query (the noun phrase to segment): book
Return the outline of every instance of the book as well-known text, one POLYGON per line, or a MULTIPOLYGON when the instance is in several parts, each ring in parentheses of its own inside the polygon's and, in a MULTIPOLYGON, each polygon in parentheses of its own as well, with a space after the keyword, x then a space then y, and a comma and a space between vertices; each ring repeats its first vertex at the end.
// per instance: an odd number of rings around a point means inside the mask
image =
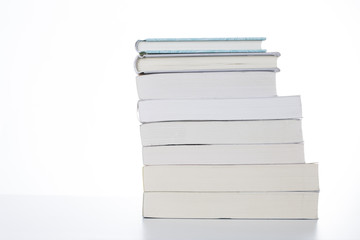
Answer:
POLYGON ((166 122, 148 123, 140 125, 140 133, 143 146, 156 146, 163 145, 186 144, 236 144, 266 144, 289 143, 296 143, 303 142, 302 130, 301 125, 301 120, 295 119, 287 120, 269 120, 247 121, 196 121, 174 122, 166 122))
POLYGON ((189 165, 210 164, 288 164, 305 163, 304 158, 304 147, 303 143, 297 143, 293 144, 253 144, 219 145, 181 145, 155 146, 143 147, 142 150, 143 161, 144 165, 180 165, 185 164, 189 165))
POLYGON ((265 191, 319 191, 318 168, 318 164, 281 164, 273 165, 268 165, 170 165, 148 166, 143 166, 143 179, 144 191, 152 191, 161 192, 166 191, 207 192, 252 191, 250 192, 265 191))
POLYGON ((197 54, 151 54, 137 57, 135 61, 135 70, 138 74, 145 73, 160 73, 181 72, 185 72, 234 71, 276 71, 277 67, 277 58, 281 55, 278 53, 201 53, 197 54))
POLYGON ((232 51, 236 50, 244 52, 249 51, 265 52, 266 50, 261 49, 261 42, 267 39, 263 37, 247 37, 245 38, 151 38, 143 40, 138 40, 135 45, 137 52, 142 53, 162 53, 189 52, 194 51, 198 52, 221 51, 219 52, 232 51))
POLYGON ((138 118, 141 123, 140 127, 143 162, 143 216, 151 218, 228 218, 251 219, 317 219, 319 186, 318 167, 317 163, 305 163, 303 138, 301 125, 302 111, 300 96, 277 97, 276 87, 277 59, 281 55, 277 52, 268 52, 260 47, 264 38, 153 38, 136 41, 136 49, 139 54, 134 63, 138 96, 138 118))
POLYGON ((318 197, 318 192, 144 192, 143 199, 143 216, 154 218, 228 218, 251 219, 317 219, 318 197))
POLYGON ((239 98, 262 97, 272 97, 276 96, 276 80, 275 78, 276 72, 266 71, 251 71, 247 72, 213 72, 191 73, 173 73, 155 74, 139 75, 136 79, 138 96, 141 100, 154 99, 182 99, 207 98, 211 99, 216 98, 239 98))
POLYGON ((188 99, 148 100, 139 100, 138 105, 139 119, 141 123, 167 121, 193 121, 216 120, 253 120, 276 119, 286 119, 301 118, 302 116, 300 96, 290 96, 286 97, 253 98, 231 99, 188 99))

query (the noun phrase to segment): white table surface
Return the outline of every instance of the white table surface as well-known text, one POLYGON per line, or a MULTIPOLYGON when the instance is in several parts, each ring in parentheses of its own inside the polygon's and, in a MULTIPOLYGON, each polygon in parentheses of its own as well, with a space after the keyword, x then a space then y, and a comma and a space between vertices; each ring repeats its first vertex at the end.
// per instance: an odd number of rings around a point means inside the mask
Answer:
POLYGON ((156 240, 167 239, 175 240, 180 239, 293 239, 342 239, 360 239, 360 221, 359 208, 352 209, 352 207, 357 206, 357 202, 342 194, 320 193, 320 220, 213 220, 186 219, 143 219, 141 215, 141 196, 113 197, 85 197, 63 196, 14 196, 4 195, 0 196, 0 239, 8 240, 17 239, 122 239, 152 239, 156 240), (348 201, 347 206, 344 201, 348 201))

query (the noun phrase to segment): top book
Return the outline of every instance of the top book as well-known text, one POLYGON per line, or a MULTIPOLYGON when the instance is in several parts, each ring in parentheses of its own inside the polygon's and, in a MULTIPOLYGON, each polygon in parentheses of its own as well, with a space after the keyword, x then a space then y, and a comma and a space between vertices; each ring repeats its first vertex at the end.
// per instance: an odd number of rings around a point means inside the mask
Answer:
POLYGON ((267 39, 263 37, 247 37, 243 38, 151 38, 143 40, 138 40, 135 45, 136 50, 142 55, 145 54, 164 54, 168 53, 172 54, 177 53, 216 53, 239 52, 265 52, 267 51, 261 48, 261 42, 267 39))

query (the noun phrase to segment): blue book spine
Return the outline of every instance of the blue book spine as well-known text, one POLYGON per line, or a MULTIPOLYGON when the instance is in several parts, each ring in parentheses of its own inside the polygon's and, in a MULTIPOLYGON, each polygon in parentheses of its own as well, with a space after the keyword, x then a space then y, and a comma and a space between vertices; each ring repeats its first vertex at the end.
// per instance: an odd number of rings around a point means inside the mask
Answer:
POLYGON ((140 52, 140 55, 153 54, 187 54, 206 53, 264 53, 267 51, 264 49, 258 49, 254 50, 151 50, 140 52))

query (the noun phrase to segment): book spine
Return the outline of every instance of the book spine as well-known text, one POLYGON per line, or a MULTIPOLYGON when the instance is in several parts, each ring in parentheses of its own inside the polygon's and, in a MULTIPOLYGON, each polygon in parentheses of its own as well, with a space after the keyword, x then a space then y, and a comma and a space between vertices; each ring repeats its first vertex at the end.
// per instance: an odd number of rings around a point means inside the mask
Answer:
POLYGON ((137 40, 135 44, 135 49, 139 54, 139 48, 138 47, 140 42, 143 42, 145 40, 137 40))
POLYGON ((137 75, 141 74, 141 73, 138 68, 138 62, 141 57, 142 56, 138 56, 135 58, 134 65, 134 69, 136 73, 137 74, 139 74, 137 75))

